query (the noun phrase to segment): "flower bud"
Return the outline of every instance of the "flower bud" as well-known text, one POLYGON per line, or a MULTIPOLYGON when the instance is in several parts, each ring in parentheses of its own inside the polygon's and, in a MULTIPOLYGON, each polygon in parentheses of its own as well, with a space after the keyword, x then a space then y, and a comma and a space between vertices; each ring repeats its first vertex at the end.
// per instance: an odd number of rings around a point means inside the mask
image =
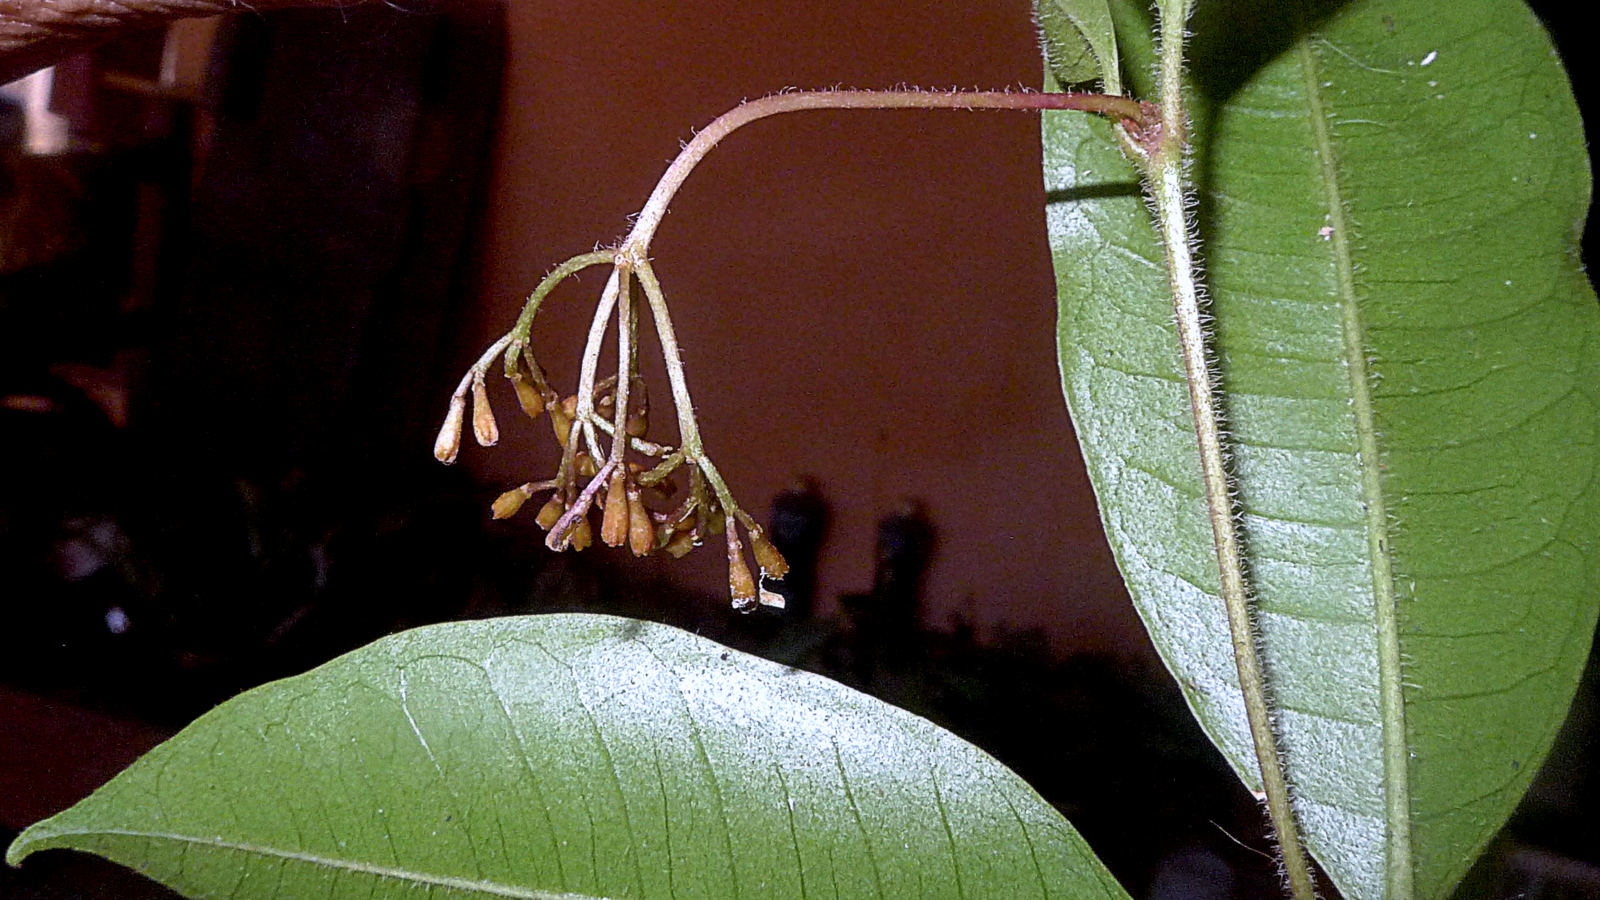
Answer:
POLYGON ((572 548, 580 551, 590 546, 593 541, 592 530, 587 515, 579 518, 570 531, 569 543, 572 548))
POLYGON ((473 401, 473 426, 475 437, 480 446, 493 446, 499 441, 499 430, 487 394, 486 388, 481 375, 474 379, 472 387, 473 401))
POLYGON ((629 546, 635 556, 643 557, 649 555, 656 548, 655 529, 648 510, 643 501, 641 490, 636 485, 628 490, 629 526, 628 530, 629 546))
POLYGON ((494 502, 492 508, 492 517, 497 520, 509 518, 518 512, 532 493, 529 485, 524 485, 501 494, 494 502))
POLYGON ((679 532, 675 526, 669 522, 657 523, 655 531, 654 543, 656 547, 667 549, 677 536, 679 532))
POLYGON ((789 572, 789 565, 777 549, 758 526, 749 528, 750 540, 754 554, 764 576, 780 581, 789 572))
POLYGON ((733 608, 743 610, 757 604, 757 590, 755 582, 743 556, 741 544, 734 529, 729 528, 727 545, 729 569, 729 585, 733 608))
POLYGON ((547 404, 547 408, 550 414, 552 427, 559 444, 564 447, 567 445, 573 423, 576 406, 576 397, 572 396, 558 404, 547 404))
POLYGON ((536 519, 537 524, 545 531, 549 531, 559 520, 566 508, 558 490, 558 494, 552 496, 540 510, 536 519))
POLYGON ((629 505, 626 494, 626 473, 619 469, 612 476, 607 491, 601 531, 601 539, 607 546, 616 547, 621 545, 628 539, 629 525, 629 505))
POLYGON ((697 546, 697 539, 692 529, 684 531, 676 532, 664 545, 663 549, 675 559, 680 559, 697 546))
POLYGON ((537 420, 544 410, 544 402, 536 388, 518 371, 510 377, 519 404, 526 415, 533 420, 537 420))
POLYGON ((580 476, 587 479, 595 477, 598 473, 598 467, 594 459, 586 452, 581 452, 576 455, 576 466, 580 476))
POLYGON ((437 460, 448 465, 454 463, 458 455, 465 411, 465 398, 461 395, 452 396, 447 416, 435 441, 434 454, 437 460))

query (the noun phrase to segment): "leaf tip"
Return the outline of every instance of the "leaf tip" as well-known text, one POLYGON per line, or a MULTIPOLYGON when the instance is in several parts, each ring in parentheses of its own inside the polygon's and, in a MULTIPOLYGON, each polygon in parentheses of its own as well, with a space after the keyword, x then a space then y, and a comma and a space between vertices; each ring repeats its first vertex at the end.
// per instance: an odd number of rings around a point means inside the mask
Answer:
POLYGON ((52 820, 46 819, 27 828, 12 841, 6 850, 5 861, 7 865, 14 868, 20 866, 25 859, 37 850, 47 849, 46 845, 41 847, 41 827, 47 824, 52 820))

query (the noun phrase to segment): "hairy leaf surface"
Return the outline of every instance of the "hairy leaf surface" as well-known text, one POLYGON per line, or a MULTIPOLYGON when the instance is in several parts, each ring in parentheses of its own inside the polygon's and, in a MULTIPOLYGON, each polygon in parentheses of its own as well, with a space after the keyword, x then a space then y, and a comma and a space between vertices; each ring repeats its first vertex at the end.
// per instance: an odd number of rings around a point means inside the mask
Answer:
POLYGON ((13 865, 42 848, 67 847, 103 854, 196 897, 263 898, 706 898, 898 897, 1127 898, 1066 821, 1016 776, 972 746, 928 722, 828 680, 761 660, 666 626, 602 616, 553 615, 430 626, 385 639, 308 673, 250 691, 207 714, 74 808, 25 830, 7 853, 13 865))
MULTIPOLYGON (((1519 800, 1565 715, 1595 626, 1600 525, 1600 311, 1575 254, 1590 187, 1581 126, 1566 78, 1536 18, 1516 0, 1383 0, 1313 4, 1258 2, 1199 5, 1192 66, 1196 99, 1200 231, 1213 302, 1216 349, 1260 635, 1298 814, 1315 855, 1349 898, 1445 897, 1519 800)), ((1065 388, 1111 540, 1141 615, 1207 731, 1251 787, 1259 782, 1229 645, 1160 247, 1108 129, 1070 113, 1045 114, 1048 221, 1060 286, 1060 348, 1065 388)))

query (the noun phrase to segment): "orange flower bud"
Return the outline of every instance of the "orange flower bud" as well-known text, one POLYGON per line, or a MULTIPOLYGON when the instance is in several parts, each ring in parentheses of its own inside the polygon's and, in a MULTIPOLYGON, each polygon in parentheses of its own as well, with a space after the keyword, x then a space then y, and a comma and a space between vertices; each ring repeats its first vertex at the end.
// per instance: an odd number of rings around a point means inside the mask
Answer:
POLYGON ((532 493, 527 484, 502 493, 494 502, 492 508, 492 517, 497 520, 509 518, 518 512, 532 493))
POLYGON ((572 548, 580 551, 590 546, 593 541, 592 529, 586 515, 577 520, 570 533, 569 543, 572 548))
POLYGON ((727 545, 729 569, 729 585, 733 607, 737 610, 745 610, 757 602, 757 591, 754 579, 744 559, 741 545, 734 529, 729 528, 727 545))
POLYGON ((573 423, 576 406, 576 397, 572 396, 558 404, 547 404, 547 408, 550 414, 552 427, 559 444, 563 447, 567 445, 573 423))
POLYGON ((613 547, 620 546, 628 539, 629 525, 629 506, 626 495, 626 474, 618 469, 613 475, 608 486, 602 523, 601 538, 606 545, 613 547))
POLYGON ((566 446, 571 431, 572 421, 571 417, 566 415, 558 406, 551 405, 549 409, 551 416, 551 423, 554 434, 562 447, 566 446))
POLYGON ((465 412, 465 396, 457 395, 452 397, 446 418, 436 439, 434 454, 437 460, 448 465, 454 463, 458 455, 465 412))
POLYGON ((474 379, 472 386, 473 402, 473 426, 475 437, 480 446, 493 446, 498 442, 499 436, 498 427, 487 394, 486 388, 481 375, 474 379))
POLYGON ((635 556, 643 557, 648 555, 656 548, 655 529, 648 510, 643 502, 642 493, 638 487, 634 486, 628 492, 629 522, 628 534, 630 548, 635 556))
POLYGON ((519 371, 510 377, 513 387, 520 406, 530 419, 537 420, 544 410, 544 402, 538 391, 519 371))
POLYGON ((697 540, 693 531, 689 530, 675 533, 665 544, 663 549, 676 560, 681 558, 697 546, 697 540))
POLYGON ((584 478, 593 478, 598 472, 598 466, 592 457, 587 452, 581 452, 576 455, 576 465, 579 475, 584 478))
POLYGON ((565 511, 566 506, 558 493, 550 498, 537 515, 536 522, 543 530, 548 531, 557 523, 565 511))
POLYGON ((789 572, 789 566, 781 554, 757 525, 749 529, 750 540, 754 554, 764 576, 780 581, 789 572))

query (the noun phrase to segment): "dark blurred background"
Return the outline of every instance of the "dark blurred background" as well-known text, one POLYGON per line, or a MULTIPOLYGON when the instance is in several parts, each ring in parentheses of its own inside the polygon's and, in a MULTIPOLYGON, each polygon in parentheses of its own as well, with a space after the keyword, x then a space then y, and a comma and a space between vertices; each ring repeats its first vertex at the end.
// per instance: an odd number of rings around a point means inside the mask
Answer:
MULTIPOLYGON (((713 546, 672 565, 605 551, 550 555, 528 517, 490 523, 487 504, 504 488, 553 472, 557 451, 545 425, 512 420, 509 394, 499 393, 503 442, 446 470, 428 454, 452 386, 480 349, 509 327, 525 294, 552 264, 620 236, 682 138, 740 100, 791 86, 1038 86, 1038 46, 1024 0, 976 8, 941 4, 529 3, 457 0, 190 20, 121 39, 6 89, 0 113, 0 663, 0 841, 79 798, 196 715, 253 684, 299 672, 392 631, 454 618, 563 610, 605 611, 666 621, 867 690, 952 728, 1010 764, 1070 817, 1137 898, 1274 896, 1276 878, 1258 809, 1200 733, 1150 647, 1116 574, 1063 406, 1054 351, 1054 286, 1041 222, 1037 119, 1028 114, 813 113, 767 121, 730 139, 690 179, 653 248, 678 324, 709 449, 747 509, 762 511, 795 568, 785 612, 729 613, 722 556, 713 546)), ((1594 678, 1547 771, 1464 893, 1471 896, 1600 897, 1600 800, 1594 780, 1594 678)), ((53 852, 0 875, 0 897, 165 897, 158 887, 86 858, 53 852)), ((599 278, 563 289, 541 317, 538 352, 569 391, 599 278)), ((1563 46, 1580 35, 1567 4, 1535 3, 1563 46)), ((1566 54, 1582 104, 1589 102, 1591 53, 1566 54)))

